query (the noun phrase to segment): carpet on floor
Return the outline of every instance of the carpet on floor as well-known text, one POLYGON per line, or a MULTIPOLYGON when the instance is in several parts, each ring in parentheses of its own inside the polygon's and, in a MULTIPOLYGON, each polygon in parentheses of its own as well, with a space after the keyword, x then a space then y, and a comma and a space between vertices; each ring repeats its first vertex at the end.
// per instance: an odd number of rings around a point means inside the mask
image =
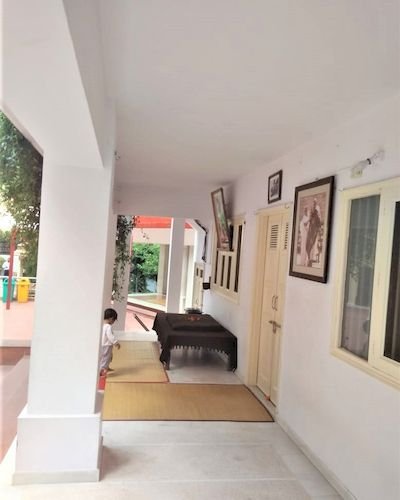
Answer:
POLYGON ((106 385, 121 382, 168 382, 168 377, 159 358, 159 348, 157 342, 145 341, 120 341, 121 348, 118 350, 114 348, 112 362, 109 367, 114 370, 109 372, 106 379, 106 385))
POLYGON ((104 397, 103 410, 103 420, 156 420, 219 421, 252 422, 273 422, 272 418, 266 409, 245 385, 199 384, 170 384, 149 383, 111 384, 107 383, 104 397))

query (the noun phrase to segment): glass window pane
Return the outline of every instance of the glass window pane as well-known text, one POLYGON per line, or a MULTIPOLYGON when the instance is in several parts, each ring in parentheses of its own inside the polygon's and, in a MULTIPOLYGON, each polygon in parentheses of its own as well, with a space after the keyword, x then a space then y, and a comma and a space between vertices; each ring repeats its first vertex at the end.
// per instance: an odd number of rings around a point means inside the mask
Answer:
POLYGON ((392 252, 391 269, 389 291, 385 340, 384 355, 393 360, 400 362, 400 202, 396 202, 395 219, 393 239, 392 252))
POLYGON ((375 256, 380 196, 375 195, 369 197, 353 200, 351 206, 347 262, 346 270, 344 304, 343 309, 342 328, 341 347, 364 359, 368 359, 370 324, 370 319, 375 261, 375 256))

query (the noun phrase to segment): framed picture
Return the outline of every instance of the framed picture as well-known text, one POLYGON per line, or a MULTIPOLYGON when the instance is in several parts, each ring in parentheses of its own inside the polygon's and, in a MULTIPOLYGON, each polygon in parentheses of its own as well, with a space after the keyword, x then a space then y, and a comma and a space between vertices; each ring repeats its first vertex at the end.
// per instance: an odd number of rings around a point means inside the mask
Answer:
POLYGON ((289 275, 325 283, 327 279, 329 255, 329 244, 332 213, 332 203, 334 184, 334 177, 332 176, 295 188, 295 195, 289 275))
POLYGON ((281 199, 282 179, 282 170, 281 170, 268 177, 268 203, 271 203, 277 201, 281 199))
POLYGON ((217 248, 223 250, 230 250, 231 246, 230 235, 225 208, 223 189, 219 188, 211 193, 212 202, 215 222, 217 237, 217 248))

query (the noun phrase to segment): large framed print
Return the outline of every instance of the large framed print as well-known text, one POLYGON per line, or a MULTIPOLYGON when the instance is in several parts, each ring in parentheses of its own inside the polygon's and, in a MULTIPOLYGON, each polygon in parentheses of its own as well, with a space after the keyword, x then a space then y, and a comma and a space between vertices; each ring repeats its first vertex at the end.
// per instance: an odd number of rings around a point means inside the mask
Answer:
POLYGON ((296 187, 295 192, 294 213, 293 217, 291 250, 289 275, 310 280, 326 283, 328 277, 329 245, 332 215, 332 203, 334 187, 334 177, 331 176, 311 183, 296 187))
POLYGON ((223 250, 231 250, 231 243, 230 234, 225 208, 225 204, 224 200, 223 189, 219 188, 211 193, 212 203, 215 222, 217 237, 217 248, 223 250))

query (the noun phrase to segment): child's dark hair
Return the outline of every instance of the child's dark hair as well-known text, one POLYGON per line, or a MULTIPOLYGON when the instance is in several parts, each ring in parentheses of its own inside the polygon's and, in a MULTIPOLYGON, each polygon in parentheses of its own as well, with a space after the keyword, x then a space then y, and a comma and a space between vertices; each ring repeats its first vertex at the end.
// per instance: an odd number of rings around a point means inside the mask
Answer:
POLYGON ((114 309, 110 308, 109 308, 104 311, 104 320, 111 319, 117 320, 118 314, 117 316, 117 312, 114 309))

